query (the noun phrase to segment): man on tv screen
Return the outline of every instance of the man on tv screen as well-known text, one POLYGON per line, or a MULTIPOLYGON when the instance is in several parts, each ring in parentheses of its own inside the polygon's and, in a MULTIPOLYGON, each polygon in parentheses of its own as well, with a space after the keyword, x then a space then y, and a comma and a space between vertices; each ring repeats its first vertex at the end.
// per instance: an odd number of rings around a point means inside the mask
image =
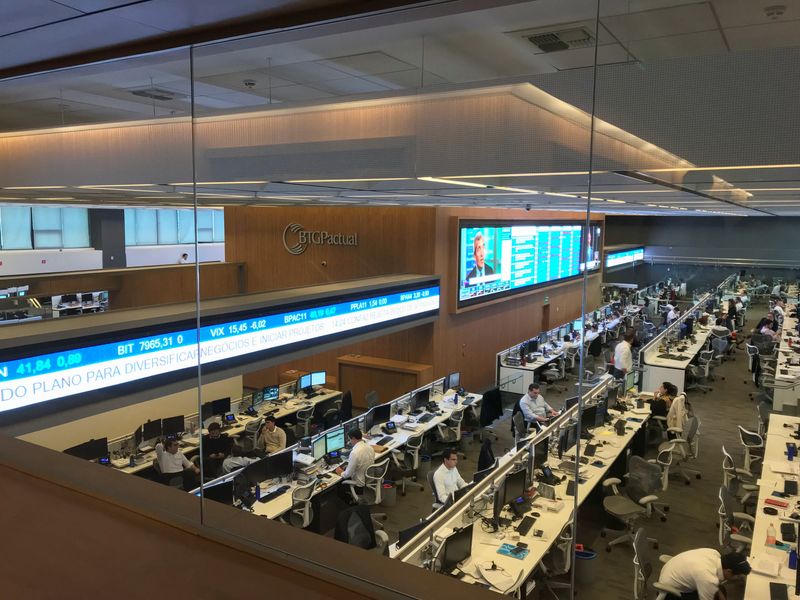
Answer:
POLYGON ((473 253, 475 265, 466 278, 469 282, 474 278, 495 274, 493 268, 485 262, 485 241, 481 232, 477 232, 473 239, 473 253))

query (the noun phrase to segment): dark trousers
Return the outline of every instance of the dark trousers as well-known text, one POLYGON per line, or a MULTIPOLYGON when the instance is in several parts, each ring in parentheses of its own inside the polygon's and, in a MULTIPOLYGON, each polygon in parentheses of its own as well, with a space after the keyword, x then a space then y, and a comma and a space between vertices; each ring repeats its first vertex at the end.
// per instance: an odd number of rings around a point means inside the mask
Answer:
POLYGON ((697 592, 693 590, 693 592, 682 593, 681 596, 676 596, 667 593, 666 600, 699 600, 699 596, 697 592))
POLYGON ((612 374, 615 379, 624 379, 625 375, 625 372, 615 367, 612 370, 612 374))

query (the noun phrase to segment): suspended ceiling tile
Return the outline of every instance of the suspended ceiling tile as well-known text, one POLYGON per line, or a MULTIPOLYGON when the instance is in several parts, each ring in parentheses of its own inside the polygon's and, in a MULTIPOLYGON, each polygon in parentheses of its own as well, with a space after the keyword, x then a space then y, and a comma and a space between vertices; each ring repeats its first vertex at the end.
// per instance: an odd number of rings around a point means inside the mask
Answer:
POLYGON ((58 0, 58 3, 75 9, 84 12, 93 12, 121 6, 127 4, 131 4, 134 0, 58 0))
POLYGON ((343 78, 349 75, 344 72, 336 69, 316 61, 307 61, 290 64, 271 67, 271 73, 275 76, 293 82, 303 84, 312 84, 318 82, 343 78))
POLYGON ((319 64, 342 71, 354 76, 371 75, 407 70, 417 66, 391 56, 381 51, 374 51, 354 55, 338 57, 317 61, 319 64))
POLYGON ((425 86, 439 85, 448 83, 447 80, 433 73, 426 71, 421 75, 419 69, 411 69, 407 70, 362 77, 366 80, 391 89, 416 89, 425 86))
POLYGON ((652 61, 672 58, 689 57, 711 54, 720 54, 728 51, 721 33, 717 30, 708 31, 656 38, 631 42, 629 46, 630 51, 638 58, 643 61, 652 61))
POLYGON ((620 42, 625 43, 634 40, 641 40, 709 30, 717 28, 717 23, 712 10, 708 2, 697 3, 636 12, 600 18, 603 25, 613 33, 620 42))
POLYGON ((273 91, 273 99, 283 102, 302 102, 334 97, 329 93, 310 86, 300 85, 294 85, 290 86, 284 86, 273 91))
POLYGON ((389 87, 358 77, 346 77, 346 78, 320 82, 314 83, 315 88, 325 91, 337 96, 356 94, 362 94, 374 92, 381 92, 389 90, 389 87))
MULTIPOLYGON (((575 69, 592 66, 594 59, 594 48, 588 48, 574 49, 548 53, 541 55, 550 65, 559 70, 575 69)), ((606 64, 624 62, 632 60, 629 52, 619 44, 609 44, 598 47, 598 64, 606 64)))
POLYGON ((0 35, 6 35, 39 26, 82 15, 80 11, 66 7, 59 3, 48 0, 27 0, 23 2, 5 2, 1 3, 2 19, 0 19, 0 35))
POLYGON ((800 0, 781 0, 761 2, 757 2, 750 0, 741 0, 737 1, 729 1, 715 2, 714 7, 720 22, 723 28, 757 25, 774 22, 764 13, 767 6, 782 5, 786 7, 786 13, 777 21, 795 20, 800 19, 800 0))
POLYGON ((226 0, 222 2, 214 2, 191 0, 153 0, 149 2, 132 4, 113 10, 115 16, 167 31, 173 31, 198 27, 219 22, 241 20, 248 15, 253 15, 277 8, 283 3, 276 0, 226 0))
POLYGON ((724 30, 732 51, 787 47, 796 47, 800 39, 800 20, 792 21, 777 21, 753 26, 728 28, 724 30))

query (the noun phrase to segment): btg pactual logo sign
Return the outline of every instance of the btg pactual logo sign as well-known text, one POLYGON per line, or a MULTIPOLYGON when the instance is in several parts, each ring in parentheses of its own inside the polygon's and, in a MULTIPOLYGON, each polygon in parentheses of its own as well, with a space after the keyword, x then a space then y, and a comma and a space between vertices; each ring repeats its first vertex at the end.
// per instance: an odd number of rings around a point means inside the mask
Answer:
POLYGON ((358 234, 330 233, 326 231, 307 231, 301 224, 295 223, 291 223, 284 228, 283 237, 283 244, 288 253, 295 255, 300 255, 311 245, 358 246, 358 234))

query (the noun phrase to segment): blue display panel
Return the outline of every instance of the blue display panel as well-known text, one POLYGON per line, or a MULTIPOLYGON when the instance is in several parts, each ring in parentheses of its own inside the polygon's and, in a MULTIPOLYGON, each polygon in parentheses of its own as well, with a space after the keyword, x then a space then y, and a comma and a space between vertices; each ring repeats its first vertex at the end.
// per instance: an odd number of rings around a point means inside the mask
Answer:
POLYGON ((640 247, 623 251, 611 253, 606 256, 606 268, 614 267, 633 263, 637 261, 644 260, 644 247, 640 247))
POLYGON ((584 227, 577 223, 564 223, 560 224, 523 222, 503 224, 473 222, 460 224, 459 262, 459 286, 458 305, 462 306, 482 301, 494 296, 511 294, 532 287, 580 275, 582 265, 581 252, 584 227))
POLYGON ((437 313, 440 301, 439 285, 417 284, 401 291, 352 297, 342 301, 332 301, 284 312, 269 312, 201 326, 198 344, 197 330, 186 324, 155 335, 131 336, 123 331, 106 343, 85 344, 85 340, 69 340, 73 347, 0 362, 0 413, 58 399, 86 394, 135 383, 142 380, 192 370, 170 379, 183 379, 196 371, 198 360, 209 367, 203 372, 209 372, 326 341, 437 313))

